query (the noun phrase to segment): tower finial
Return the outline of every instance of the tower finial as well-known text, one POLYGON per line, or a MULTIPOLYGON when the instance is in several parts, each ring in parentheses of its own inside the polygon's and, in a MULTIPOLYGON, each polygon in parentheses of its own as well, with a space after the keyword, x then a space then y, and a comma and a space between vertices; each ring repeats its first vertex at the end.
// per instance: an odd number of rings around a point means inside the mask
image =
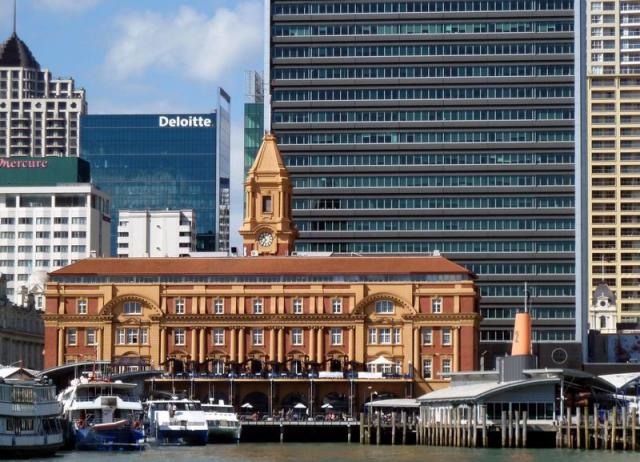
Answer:
POLYGON ((16 18, 17 12, 16 14, 17 8, 17 0, 14 0, 13 17, 13 35, 16 35, 16 18))

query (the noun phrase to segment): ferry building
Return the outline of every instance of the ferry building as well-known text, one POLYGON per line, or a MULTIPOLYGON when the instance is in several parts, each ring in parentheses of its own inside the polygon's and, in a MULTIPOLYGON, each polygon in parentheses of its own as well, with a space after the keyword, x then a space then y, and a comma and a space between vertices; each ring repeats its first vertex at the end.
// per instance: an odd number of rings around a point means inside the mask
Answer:
POLYGON ((166 374, 149 385, 155 389, 187 390, 201 400, 215 393, 238 405, 249 403, 259 411, 277 410, 295 400, 317 410, 329 395, 336 405, 342 399, 350 413, 373 395, 410 397, 447 385, 440 373, 476 370, 479 318, 474 274, 439 255, 423 256, 296 255, 292 251, 297 231, 291 219, 291 185, 274 137, 267 135, 246 180, 245 217, 241 231, 245 256, 210 258, 89 258, 53 272, 46 293, 45 340, 45 368, 87 360, 107 360, 118 369, 164 369, 166 374))

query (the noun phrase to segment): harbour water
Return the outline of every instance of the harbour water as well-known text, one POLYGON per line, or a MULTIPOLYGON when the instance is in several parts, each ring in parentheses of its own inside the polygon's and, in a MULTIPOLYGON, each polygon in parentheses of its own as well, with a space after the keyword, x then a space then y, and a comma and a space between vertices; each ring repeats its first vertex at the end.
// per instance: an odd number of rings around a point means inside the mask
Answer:
POLYGON ((143 452, 124 453, 118 452, 60 452, 57 457, 43 461, 72 462, 151 462, 178 462, 182 461, 199 462, 355 462, 363 461, 376 462, 452 461, 457 462, 549 462, 564 461, 587 462, 629 462, 638 460, 638 454, 630 452, 594 451, 550 449, 473 449, 415 446, 375 446, 341 443, 306 443, 266 444, 244 443, 237 445, 211 445, 200 447, 151 447, 143 452))

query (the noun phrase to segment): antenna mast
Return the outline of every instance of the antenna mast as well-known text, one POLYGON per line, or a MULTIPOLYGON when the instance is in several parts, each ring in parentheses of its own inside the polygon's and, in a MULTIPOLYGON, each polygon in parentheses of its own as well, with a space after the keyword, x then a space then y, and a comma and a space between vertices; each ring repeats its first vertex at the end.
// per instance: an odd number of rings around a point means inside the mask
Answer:
POLYGON ((16 18, 17 4, 17 0, 14 0, 13 17, 13 35, 16 35, 16 18))

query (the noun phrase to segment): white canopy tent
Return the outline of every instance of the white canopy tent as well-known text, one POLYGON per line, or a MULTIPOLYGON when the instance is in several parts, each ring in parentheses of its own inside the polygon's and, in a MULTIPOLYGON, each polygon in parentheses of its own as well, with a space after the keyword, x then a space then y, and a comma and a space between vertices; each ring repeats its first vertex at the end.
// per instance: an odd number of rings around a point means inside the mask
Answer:
POLYGON ((371 361, 367 362, 367 365, 371 367, 369 368, 370 372, 380 372, 378 373, 386 372, 390 372, 395 363, 384 356, 380 355, 375 359, 371 361))

